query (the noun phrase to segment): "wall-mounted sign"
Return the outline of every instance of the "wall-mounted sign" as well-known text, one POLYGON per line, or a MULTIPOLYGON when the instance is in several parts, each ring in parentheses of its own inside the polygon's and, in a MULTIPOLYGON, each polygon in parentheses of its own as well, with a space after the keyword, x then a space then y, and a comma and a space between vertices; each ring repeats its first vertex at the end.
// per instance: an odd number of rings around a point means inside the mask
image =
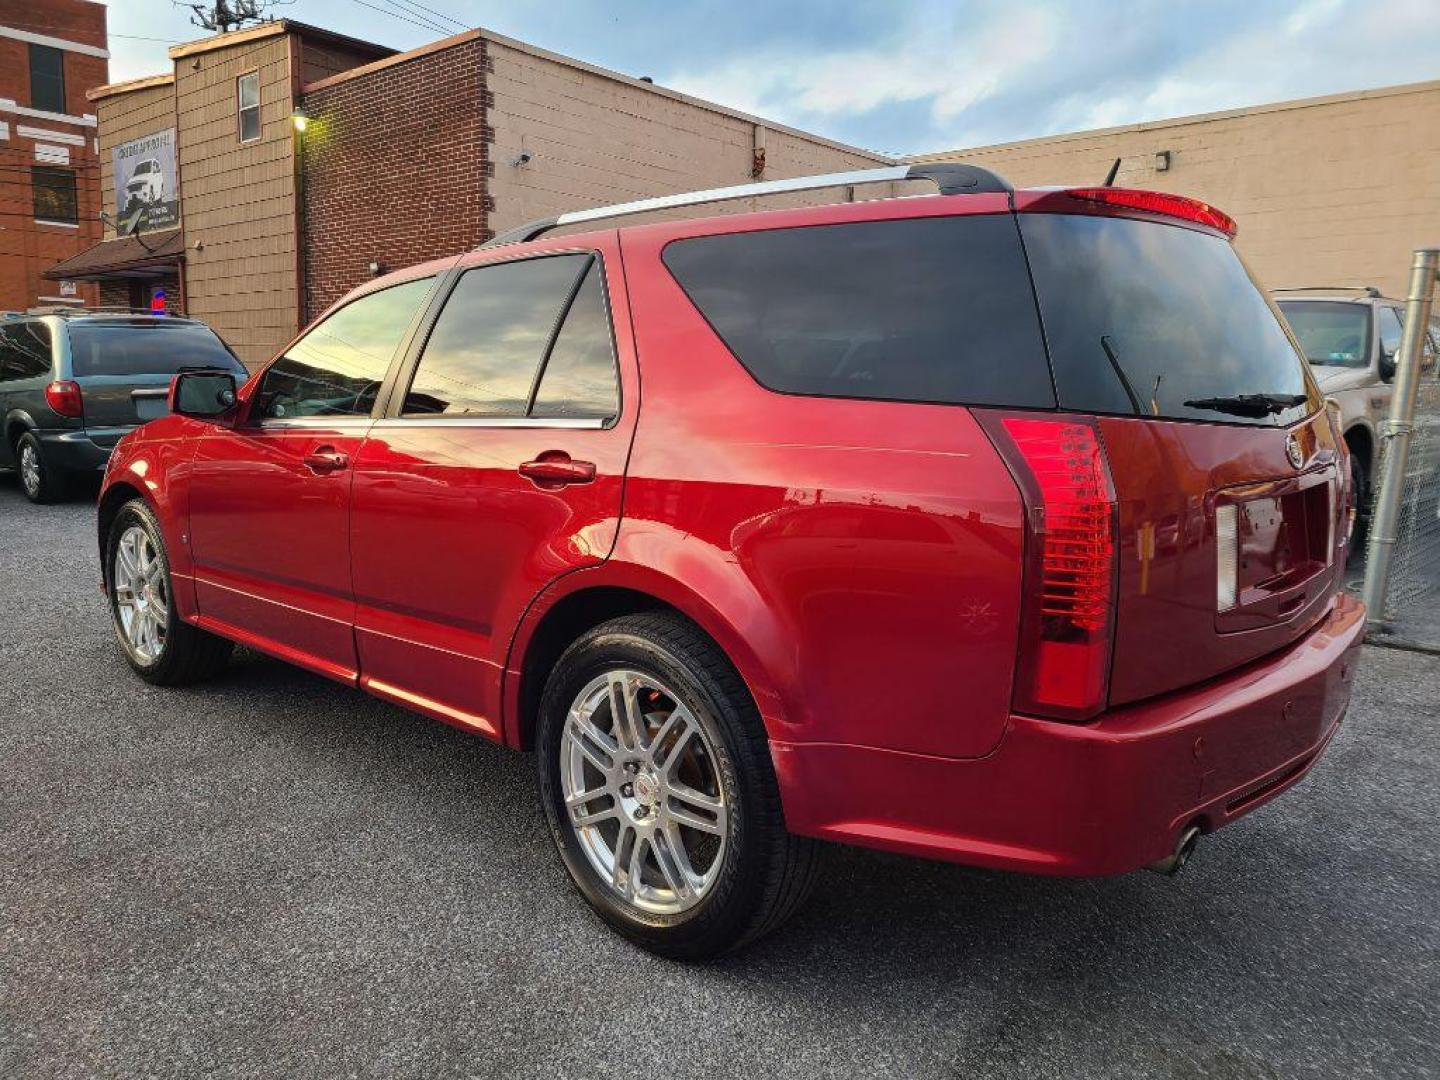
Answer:
POLYGON ((60 282, 59 293, 61 297, 75 297, 78 295, 77 284, 73 281, 63 280, 60 282))
POLYGON ((137 220, 141 232, 176 227, 179 223, 179 194, 175 163, 175 129, 171 128, 118 145, 112 150, 117 216, 120 233, 129 233, 137 220))

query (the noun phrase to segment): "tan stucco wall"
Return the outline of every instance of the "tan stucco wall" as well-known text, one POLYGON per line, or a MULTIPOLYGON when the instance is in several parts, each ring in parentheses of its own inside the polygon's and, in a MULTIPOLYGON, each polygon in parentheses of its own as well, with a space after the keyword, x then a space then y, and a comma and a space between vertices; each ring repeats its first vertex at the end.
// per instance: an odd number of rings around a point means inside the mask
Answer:
POLYGON ((289 119, 293 106, 290 58, 292 36, 277 34, 175 59, 179 167, 187 248, 186 289, 189 313, 208 322, 251 368, 266 361, 294 335, 298 321, 294 132, 289 119), (241 145, 238 138, 235 81, 240 74, 256 70, 260 73, 261 138, 241 145))
POLYGON ((1226 211, 1239 222, 1238 246, 1267 287, 1374 284, 1392 296, 1404 296, 1412 248, 1440 242, 1440 81, 1390 88, 924 156, 915 160, 961 159, 997 169, 1018 186, 1100 184, 1116 157, 1123 158, 1116 185, 1174 192, 1200 198, 1226 211), (1173 154, 1169 171, 1156 172, 1154 154, 1167 149, 1173 154))
MULTIPOLYGON (((874 167, 891 163, 884 157, 786 129, 623 76, 486 33, 490 62, 487 124, 493 131, 490 227, 497 232, 559 212, 705 188, 750 182, 757 137, 766 149, 765 180, 874 167), (532 158, 523 167, 510 164, 524 151, 532 158)), ((791 204, 831 201, 844 194, 833 192, 786 197, 791 204)), ((747 204, 716 208, 743 211, 747 204)), ((772 199, 766 208, 786 204, 772 199)))

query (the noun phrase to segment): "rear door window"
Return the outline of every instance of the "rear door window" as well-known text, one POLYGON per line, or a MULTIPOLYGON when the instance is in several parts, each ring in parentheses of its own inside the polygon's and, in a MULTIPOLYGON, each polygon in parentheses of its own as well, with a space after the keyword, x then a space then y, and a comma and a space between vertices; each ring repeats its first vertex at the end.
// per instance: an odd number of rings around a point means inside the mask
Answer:
POLYGON ((48 377, 52 371, 51 334, 49 327, 39 321, 0 325, 0 383, 48 377))
MULTIPOLYGON (((405 417, 452 416, 479 418, 521 417, 527 414, 537 374, 551 351, 562 352, 547 407, 562 416, 565 409, 592 405, 574 396, 590 397, 590 392, 561 385, 567 377, 590 382, 585 370, 607 363, 613 374, 608 322, 600 329, 592 320, 589 332, 579 325, 560 350, 560 321, 571 300, 583 293, 583 279, 596 261, 589 254, 567 254, 486 265, 467 270, 446 300, 423 351, 401 411, 405 417), (605 357, 598 357, 596 330, 603 332, 605 357)), ((585 297, 589 312, 600 294, 596 290, 585 297)))
POLYGON ((539 417, 606 420, 615 417, 619 410, 617 375, 613 339, 604 289, 601 265, 596 261, 590 265, 569 309, 544 365, 530 414, 539 417))
POLYGON ((667 245, 662 256, 667 268, 742 365, 766 388, 791 394, 954 404, 1053 407, 1055 402, 1034 299, 1014 216, 1005 213, 805 227, 682 239, 667 245))
POLYGON ((1303 361, 1275 312, 1227 240, 1191 228, 1112 217, 1036 213, 1019 215, 1049 347, 1060 408, 1077 412, 1139 415, 1188 420, 1288 426, 1319 406, 1311 398, 1303 361))

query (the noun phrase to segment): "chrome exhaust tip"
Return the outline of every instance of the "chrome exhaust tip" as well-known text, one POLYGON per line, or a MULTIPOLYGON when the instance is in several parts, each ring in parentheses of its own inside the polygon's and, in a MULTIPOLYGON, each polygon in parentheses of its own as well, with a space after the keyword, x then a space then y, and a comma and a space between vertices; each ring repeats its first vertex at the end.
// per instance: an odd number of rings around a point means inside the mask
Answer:
POLYGON ((1200 827, 1192 825, 1181 832, 1175 850, 1168 856, 1148 865, 1146 869, 1159 874, 1172 877, 1178 874, 1188 861, 1195 848, 1201 833, 1200 827))

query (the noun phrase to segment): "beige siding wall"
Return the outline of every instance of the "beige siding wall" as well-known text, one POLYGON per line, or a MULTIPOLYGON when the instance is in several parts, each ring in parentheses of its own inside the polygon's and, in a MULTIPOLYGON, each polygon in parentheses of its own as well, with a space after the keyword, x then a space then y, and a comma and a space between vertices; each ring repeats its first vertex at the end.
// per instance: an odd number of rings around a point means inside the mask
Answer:
POLYGON ((296 333, 298 317, 294 135, 292 124, 291 38, 277 34, 177 60, 175 93, 179 122, 178 145, 187 248, 186 284, 189 313, 210 323, 252 369, 265 361, 296 333), (260 75, 261 138, 241 145, 237 131, 236 78, 257 69, 260 75))
POLYGON ((928 158, 960 158, 997 169, 1018 186, 1099 183, 1117 156, 1123 159, 1116 185, 1176 192, 1208 201, 1235 217, 1240 227, 1237 244, 1266 286, 1375 284, 1391 296, 1404 296, 1412 248, 1440 241, 1440 81, 1413 85, 935 155, 928 158), (1171 169, 1159 173, 1154 166, 1156 152, 1172 151, 1171 169))
MULTIPOLYGON (((118 215, 114 182, 112 151, 116 145, 144 136, 153 134, 175 126, 174 89, 169 83, 101 97, 95 104, 99 145, 102 204, 105 212, 113 222, 118 215)), ((115 239, 115 231, 108 223, 105 227, 105 240, 115 239)))
MULTIPOLYGON (((487 40, 490 60, 488 126, 493 130, 490 229, 500 232, 529 220, 569 210, 710 187, 750 182, 757 123, 611 73, 565 63, 541 52, 491 38, 487 40), (531 155, 530 163, 518 167, 511 164, 524 151, 531 155)), ((779 179, 809 173, 842 171, 888 164, 882 157, 761 125, 759 137, 766 149, 765 179, 779 179)), ((789 196, 788 203, 830 201, 844 194, 831 191, 826 195, 789 196)))
POLYGON ((383 52, 377 49, 362 50, 348 47, 337 42, 305 40, 301 39, 302 82, 307 83, 320 80, 376 60, 383 52))

